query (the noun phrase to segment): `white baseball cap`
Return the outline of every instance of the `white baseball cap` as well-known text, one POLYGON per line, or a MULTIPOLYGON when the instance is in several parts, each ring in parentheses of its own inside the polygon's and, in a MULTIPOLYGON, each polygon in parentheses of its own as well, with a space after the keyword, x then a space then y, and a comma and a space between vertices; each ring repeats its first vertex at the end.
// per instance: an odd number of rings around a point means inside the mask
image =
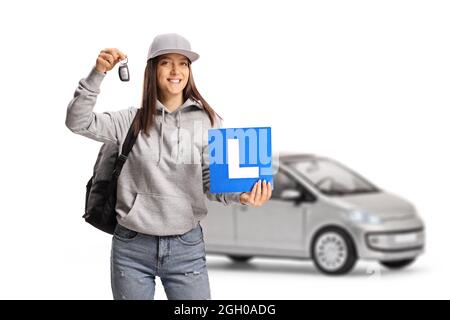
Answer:
POLYGON ((169 33, 165 34, 157 35, 154 39, 148 51, 147 60, 151 59, 158 56, 169 53, 177 53, 186 56, 192 63, 199 58, 199 54, 191 50, 191 45, 187 39, 175 33, 169 33))

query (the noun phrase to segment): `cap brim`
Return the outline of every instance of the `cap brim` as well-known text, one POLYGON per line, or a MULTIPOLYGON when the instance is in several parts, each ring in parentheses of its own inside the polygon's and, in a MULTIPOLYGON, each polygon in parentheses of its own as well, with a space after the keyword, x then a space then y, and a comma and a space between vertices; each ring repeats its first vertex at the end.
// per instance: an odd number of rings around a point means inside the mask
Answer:
POLYGON ((192 51, 180 49, 163 49, 165 50, 160 50, 155 52, 150 56, 147 57, 147 60, 151 59, 164 54, 172 53, 176 53, 181 54, 185 56, 192 62, 193 62, 199 58, 199 54, 196 53, 192 51))

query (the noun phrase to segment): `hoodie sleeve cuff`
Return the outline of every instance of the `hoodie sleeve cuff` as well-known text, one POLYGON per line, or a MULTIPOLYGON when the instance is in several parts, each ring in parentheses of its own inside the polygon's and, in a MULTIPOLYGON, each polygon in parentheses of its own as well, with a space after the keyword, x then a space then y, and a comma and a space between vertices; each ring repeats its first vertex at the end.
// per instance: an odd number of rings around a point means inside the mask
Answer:
POLYGON ((95 65, 91 70, 87 77, 85 78, 85 82, 89 89, 95 92, 99 92, 101 83, 105 77, 107 73, 102 73, 96 70, 95 65))
MULTIPOLYGON (((227 193, 226 196, 227 203, 234 203, 241 204, 240 198, 241 192, 238 192, 234 193, 227 193)), ((246 205, 244 204, 242 204, 242 205, 246 205)))

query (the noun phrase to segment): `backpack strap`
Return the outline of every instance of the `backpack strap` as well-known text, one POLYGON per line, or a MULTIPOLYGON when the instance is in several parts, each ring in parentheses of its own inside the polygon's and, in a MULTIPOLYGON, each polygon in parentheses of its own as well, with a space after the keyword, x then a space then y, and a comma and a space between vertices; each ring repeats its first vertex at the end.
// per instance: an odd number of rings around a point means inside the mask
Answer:
POLYGON ((141 109, 138 109, 138 110, 129 129, 126 137, 122 147, 122 151, 119 155, 116 161, 114 170, 113 171, 113 176, 117 179, 120 174, 121 171, 123 166, 127 159, 128 155, 132 148, 137 138, 137 135, 134 135, 132 130, 134 122, 137 121, 138 117, 139 114, 141 109))

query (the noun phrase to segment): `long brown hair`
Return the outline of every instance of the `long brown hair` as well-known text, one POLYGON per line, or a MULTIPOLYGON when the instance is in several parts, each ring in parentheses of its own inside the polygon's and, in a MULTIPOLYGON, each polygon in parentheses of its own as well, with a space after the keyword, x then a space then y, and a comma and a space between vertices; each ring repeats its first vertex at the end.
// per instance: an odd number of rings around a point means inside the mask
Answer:
MULTIPOLYGON (((157 76, 157 65, 163 56, 159 56, 147 61, 144 77, 143 89, 142 104, 139 110, 138 118, 133 125, 134 134, 137 135, 141 130, 148 135, 152 126, 154 125, 156 112, 156 102, 158 97, 157 76)), ((191 67, 191 63, 188 58, 189 72, 189 78, 186 86, 183 91, 183 101, 185 101, 189 98, 201 103, 210 120, 212 127, 214 124, 214 119, 216 114, 221 119, 222 119, 211 107, 200 94, 196 87, 193 76, 191 67)))

